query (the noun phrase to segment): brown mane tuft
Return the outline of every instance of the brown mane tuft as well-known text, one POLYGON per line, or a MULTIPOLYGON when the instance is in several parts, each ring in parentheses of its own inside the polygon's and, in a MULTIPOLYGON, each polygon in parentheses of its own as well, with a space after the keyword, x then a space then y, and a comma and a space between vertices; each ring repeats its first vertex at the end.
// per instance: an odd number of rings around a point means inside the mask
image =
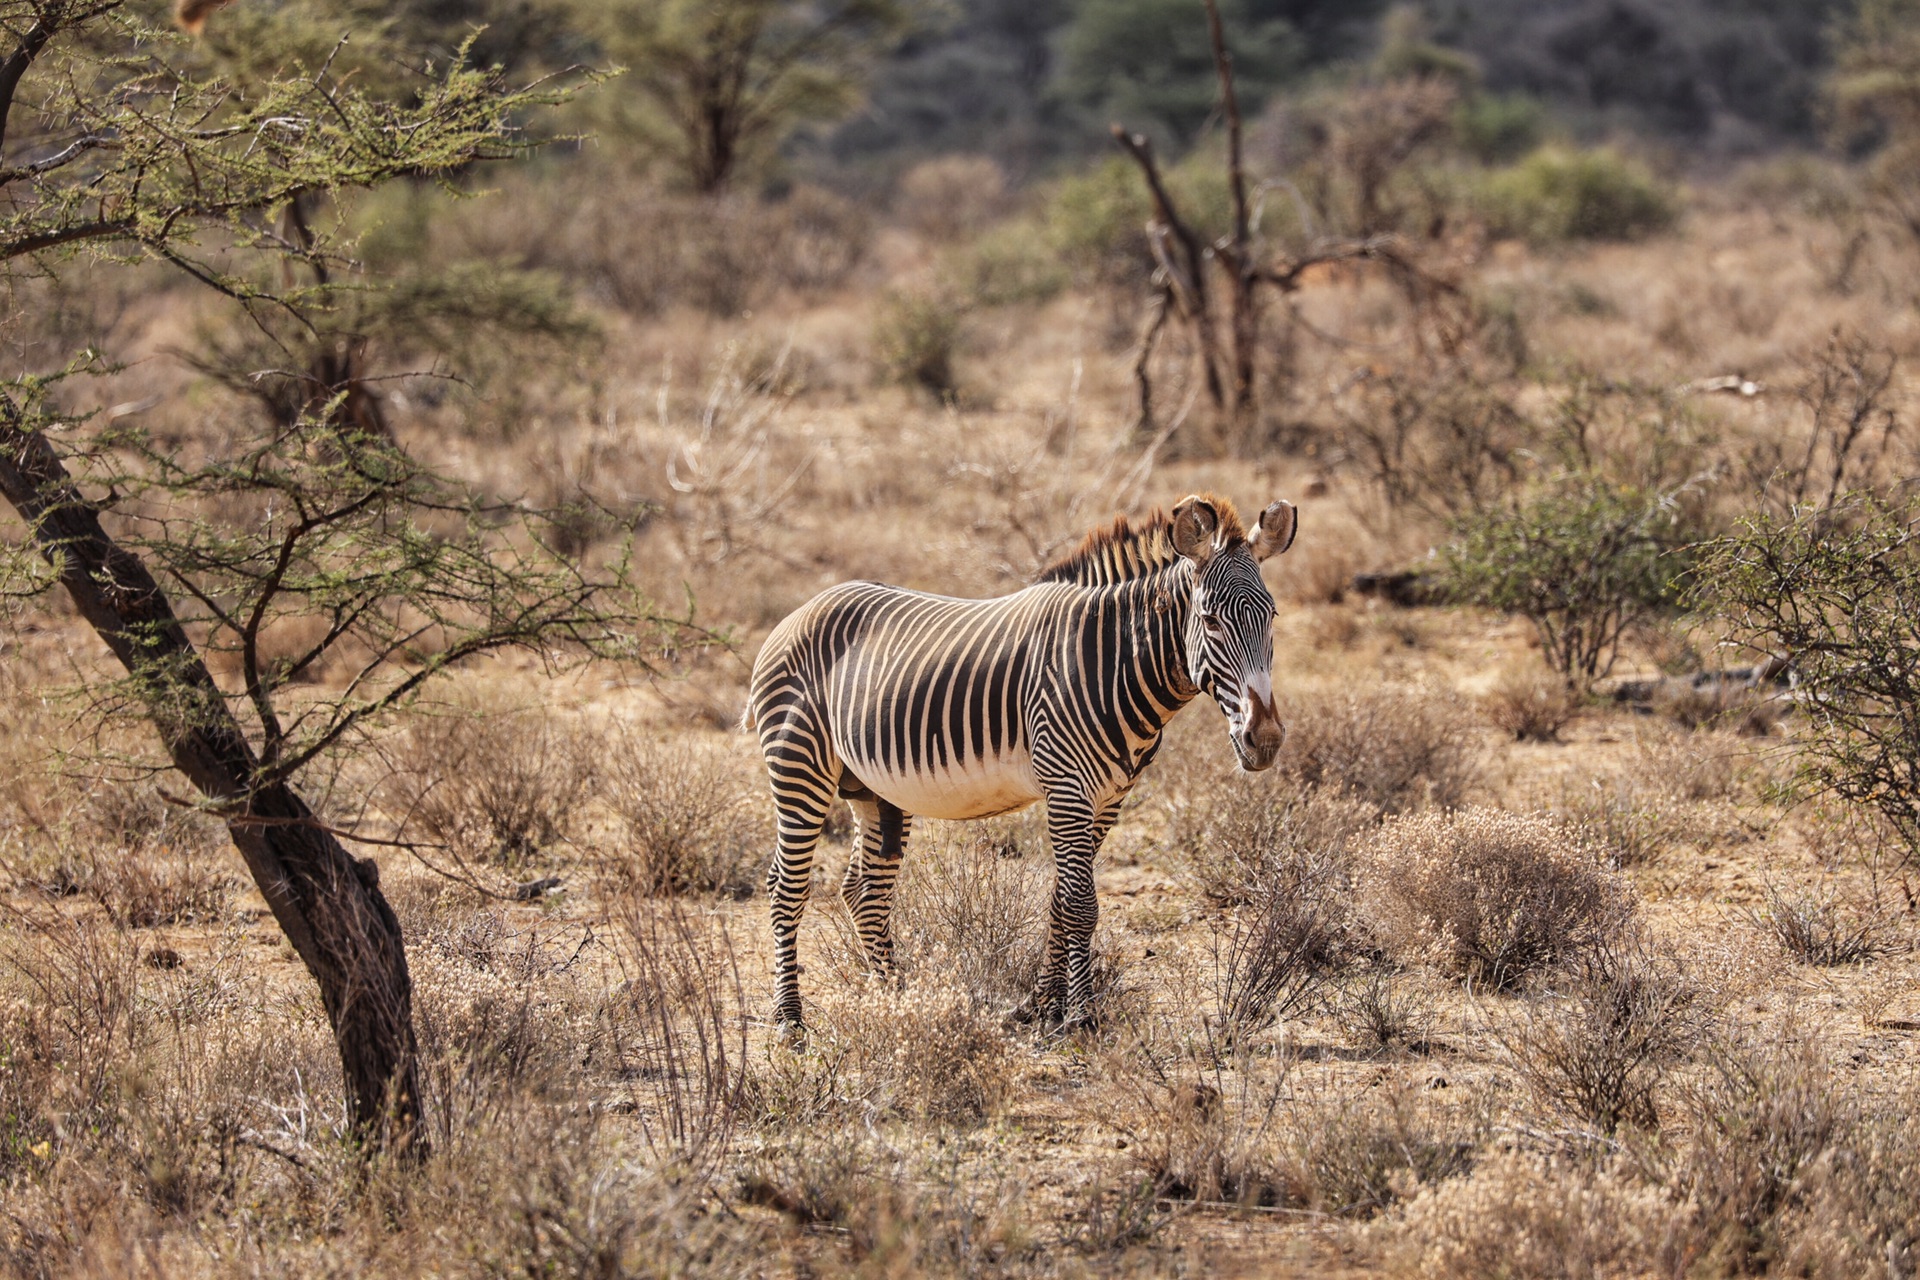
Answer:
MULTIPOLYGON (((1124 515, 1117 516, 1109 526, 1089 531, 1076 548, 1044 568, 1035 581, 1101 585, 1131 580, 1148 574, 1173 562, 1177 557, 1171 538, 1172 516, 1157 508, 1137 527, 1124 515)), ((1209 493, 1201 497, 1212 505, 1220 517, 1219 542, 1226 549, 1245 541, 1245 530, 1232 501, 1209 493)))

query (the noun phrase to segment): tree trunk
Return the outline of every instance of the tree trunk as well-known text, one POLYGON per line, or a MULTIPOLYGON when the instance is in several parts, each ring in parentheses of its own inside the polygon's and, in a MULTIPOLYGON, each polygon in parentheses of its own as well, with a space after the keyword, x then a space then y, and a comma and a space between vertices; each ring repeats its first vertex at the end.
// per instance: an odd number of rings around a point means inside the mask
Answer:
POLYGON ((258 759, 156 581, 139 557, 113 541, 102 527, 99 508, 82 496, 49 440, 28 424, 15 401, 0 395, 0 490, 19 514, 80 612, 127 670, 171 761, 202 795, 222 806, 232 839, 280 926, 319 985, 342 1064, 350 1120, 358 1138, 375 1146, 423 1149, 410 978, 399 924, 379 888, 376 864, 352 857, 285 781, 254 788, 258 759))

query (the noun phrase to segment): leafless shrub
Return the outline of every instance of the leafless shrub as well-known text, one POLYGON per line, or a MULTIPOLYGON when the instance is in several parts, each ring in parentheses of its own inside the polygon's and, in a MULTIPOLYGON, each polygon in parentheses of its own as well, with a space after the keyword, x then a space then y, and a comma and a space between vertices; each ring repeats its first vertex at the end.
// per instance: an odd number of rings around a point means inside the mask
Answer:
POLYGON ((1630 933, 1583 948, 1558 969, 1544 975, 1516 1021, 1493 1029, 1516 1073, 1544 1105, 1565 1119, 1610 1136, 1624 1126, 1650 1131, 1658 1124, 1655 1094, 1667 1071, 1697 1041, 1705 1021, 1702 994, 1675 962, 1643 937, 1630 933))
POLYGON ((897 962, 904 973, 922 975, 940 974, 990 1007, 1009 1008, 1032 995, 1042 964, 1052 877, 1049 861, 1030 823, 1005 822, 937 830, 917 835, 897 888, 897 962))
POLYGON ((1360 918, 1380 944, 1405 961, 1431 960, 1471 980, 1505 988, 1516 984, 1531 970, 1573 955, 1611 936, 1634 911, 1630 888, 1603 868, 1601 856, 1563 827, 1545 818, 1477 808, 1451 813, 1427 813, 1389 822, 1358 875, 1360 918))
POLYGON ((1478 763, 1459 708, 1441 695, 1406 690, 1384 690, 1289 699, 1282 712, 1290 735, 1277 767, 1294 778, 1367 803, 1385 814, 1399 813, 1429 805, 1452 807, 1461 804, 1477 779, 1478 763))
POLYGON ((1903 426, 1895 386, 1896 352, 1863 334, 1836 327, 1822 346, 1810 354, 1805 379, 1793 390, 1805 417, 1805 429, 1783 428, 1756 434, 1744 460, 1749 485, 1771 509, 1783 515, 1812 504, 1827 509, 1848 489, 1876 488, 1887 480, 1881 464, 1900 443, 1903 426))
POLYGON ((608 1004, 608 1021, 620 1074, 657 1162, 709 1182, 718 1174, 747 1093, 747 1030, 744 995, 732 942, 723 925, 695 919, 675 901, 661 904, 629 899, 617 917, 627 939, 620 960, 627 977, 608 1004))
POLYGON ((1333 1002, 1332 1015, 1343 1033, 1371 1053, 1384 1054, 1399 1051, 1419 1051, 1428 1044, 1435 1013, 1430 993, 1414 976, 1383 965, 1371 965, 1346 975, 1333 1002))
POLYGON ((1613 1276, 1677 1276, 1684 1273, 1685 1208, 1663 1190, 1637 1181, 1628 1170, 1514 1151, 1492 1155, 1466 1176, 1433 1183, 1420 1191, 1384 1228, 1389 1238, 1385 1251, 1391 1273, 1441 1280, 1474 1280, 1493 1275, 1566 1278, 1613 1276))
POLYGON ((1230 1072, 1217 1054, 1208 1061, 1178 1058, 1166 1062, 1151 1047, 1129 1040, 1108 1055, 1105 1074, 1126 1080, 1133 1094, 1131 1105, 1111 1118, 1129 1131, 1134 1164, 1151 1182, 1157 1197, 1248 1206, 1296 1205, 1301 1201, 1294 1172, 1281 1137, 1281 1111, 1289 1070, 1286 1059, 1277 1060, 1275 1071, 1261 1072, 1255 1059, 1241 1055, 1230 1072))
POLYGON ((1736 1275, 1787 1252, 1788 1223, 1782 1220, 1803 1201, 1806 1180, 1827 1154, 1844 1144, 1858 1115, 1854 1098, 1833 1077, 1815 1040, 1800 1027, 1791 1025, 1759 1034, 1750 1032, 1707 1044, 1705 1075, 1682 1092, 1682 1103, 1695 1127, 1694 1139, 1670 1165, 1655 1174, 1696 1204, 1693 1247, 1698 1256, 1712 1257, 1728 1272, 1736 1275))
POLYGON ((51 1135, 62 1112, 84 1125, 102 1108, 134 1045, 139 984, 138 950, 124 934, 93 921, 53 912, 26 914, 7 909, 8 930, 0 936, 0 975, 8 979, 0 989, 0 1020, 7 1052, 0 1054, 0 1080, 9 1086, 0 1103, 27 1140, 0 1142, 0 1168, 21 1159, 37 1134, 51 1135))
POLYGON ((665 372, 657 402, 657 431, 673 444, 666 465, 668 531, 687 564, 714 567, 746 553, 781 560, 774 533, 790 534, 787 523, 769 518, 781 509, 813 467, 813 454, 780 448, 784 419, 798 389, 789 378, 791 347, 781 348, 762 367, 737 345, 728 346, 701 399, 696 423, 677 423, 670 392, 671 367, 665 372))
POLYGON ((1550 803, 1548 812, 1578 837, 1603 852, 1614 869, 1642 866, 1653 860, 1668 841, 1672 824, 1666 811, 1671 807, 1671 797, 1653 790, 1631 774, 1611 773, 1584 779, 1563 780, 1558 797, 1550 803))
POLYGON ((398 780, 411 822, 462 860, 518 867, 566 834, 587 789, 592 762, 576 729, 545 711, 495 712, 472 705, 412 719, 405 730, 406 757, 412 764, 398 780))
POLYGON ((1121 1172, 1105 1172, 1095 1177, 1081 1194, 1080 1201, 1069 1215, 1065 1241, 1083 1253, 1097 1255, 1114 1253, 1151 1240, 1173 1217, 1163 1205, 1158 1178, 1131 1165, 1121 1172))
POLYGON ((696 892, 742 897, 751 895, 774 845, 767 821, 771 807, 739 765, 739 753, 702 740, 656 738, 628 726, 610 735, 599 765, 600 796, 612 816, 616 848, 608 852, 613 877, 649 895, 696 892))
POLYGON ((1392 507, 1406 507, 1443 520, 1476 510, 1511 492, 1538 431, 1515 404, 1508 389, 1480 374, 1464 361, 1446 365, 1437 378, 1430 368, 1413 367, 1368 380, 1355 391, 1342 431, 1345 449, 1392 507))
POLYGON ((1216 1029, 1224 1045, 1233 1046, 1280 1020, 1309 1015, 1323 1003, 1349 947, 1346 930, 1347 860, 1320 856, 1270 864, 1251 886, 1247 901, 1213 924, 1211 950, 1216 1029))
POLYGON ((1644 733, 1638 736, 1629 776, 1646 791, 1689 802, 1706 802, 1738 798, 1743 784, 1743 775, 1754 754, 1728 733, 1685 733, 1644 733))
POLYGON ((1297 1184, 1304 1203, 1323 1212, 1367 1218, 1413 1194, 1420 1186, 1452 1178, 1468 1170, 1485 1135, 1483 1122, 1475 1115, 1461 1116, 1431 1104, 1413 1081, 1399 1077, 1357 1094, 1298 1096, 1292 1107, 1297 1184))
POLYGON ((1563 679, 1542 669, 1509 667, 1483 700, 1489 721, 1516 740, 1545 743, 1557 741, 1559 733, 1578 713, 1581 701, 1563 679))
POLYGON ((1798 893, 1770 880, 1766 885, 1764 906, 1742 911, 1751 926, 1773 938, 1789 956, 1802 963, 1826 967, 1865 963, 1895 949, 1887 935, 1890 922, 1885 913, 1864 907, 1830 884, 1823 889, 1798 893))
POLYGON ((961 1176, 957 1165, 966 1155, 964 1139, 945 1144, 938 1154, 927 1154, 881 1141, 862 1129, 850 1126, 793 1136, 768 1145, 755 1158, 741 1180, 741 1196, 750 1203, 776 1209, 800 1225, 841 1235, 856 1258, 883 1275, 1001 1274, 1032 1250, 1023 1215, 1023 1186, 1005 1177, 989 1182, 961 1176))

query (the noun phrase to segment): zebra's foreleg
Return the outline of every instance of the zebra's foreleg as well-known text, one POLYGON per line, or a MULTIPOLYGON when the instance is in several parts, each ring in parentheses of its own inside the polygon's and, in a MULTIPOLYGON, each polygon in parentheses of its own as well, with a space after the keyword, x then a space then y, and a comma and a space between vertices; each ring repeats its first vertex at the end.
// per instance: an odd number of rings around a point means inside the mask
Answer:
POLYGON ((894 945, 891 930, 892 899, 906 841, 911 829, 911 816, 882 799, 852 801, 858 827, 841 893, 851 913, 870 965, 876 972, 887 973, 892 970, 894 945))
POLYGON ((1066 1026, 1082 1025, 1091 1019, 1093 995, 1091 943, 1098 916, 1094 879, 1094 862, 1100 846, 1112 824, 1117 806, 1092 807, 1077 798, 1048 798, 1047 833, 1055 859, 1056 879, 1051 904, 1047 946, 1035 1001, 1045 1017, 1058 1016, 1066 1026))

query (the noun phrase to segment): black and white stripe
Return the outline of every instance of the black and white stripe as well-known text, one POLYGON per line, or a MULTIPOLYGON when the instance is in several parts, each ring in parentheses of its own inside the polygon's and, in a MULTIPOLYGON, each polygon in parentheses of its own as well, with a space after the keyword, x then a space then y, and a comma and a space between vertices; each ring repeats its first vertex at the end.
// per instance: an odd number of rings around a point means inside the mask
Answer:
POLYGON ((1020 593, 988 600, 953 599, 863 582, 843 584, 819 595, 775 627, 756 661, 746 720, 760 735, 778 812, 778 847, 769 878, 775 946, 776 1015, 795 1028, 801 1017, 796 940, 824 818, 837 797, 851 801, 859 830, 842 889, 872 964, 891 964, 891 895, 913 816, 961 819, 1008 812, 1043 799, 1057 874, 1039 1003, 1076 1020, 1086 1014, 1091 991, 1090 942, 1097 914, 1093 885, 1093 858, 1173 715, 1202 691, 1214 697, 1228 718, 1231 741, 1243 768, 1268 768, 1284 738, 1271 693, 1273 603, 1257 562, 1290 546, 1298 519, 1289 503, 1272 503, 1248 537, 1224 500, 1192 497, 1137 529, 1120 520, 1020 593))

